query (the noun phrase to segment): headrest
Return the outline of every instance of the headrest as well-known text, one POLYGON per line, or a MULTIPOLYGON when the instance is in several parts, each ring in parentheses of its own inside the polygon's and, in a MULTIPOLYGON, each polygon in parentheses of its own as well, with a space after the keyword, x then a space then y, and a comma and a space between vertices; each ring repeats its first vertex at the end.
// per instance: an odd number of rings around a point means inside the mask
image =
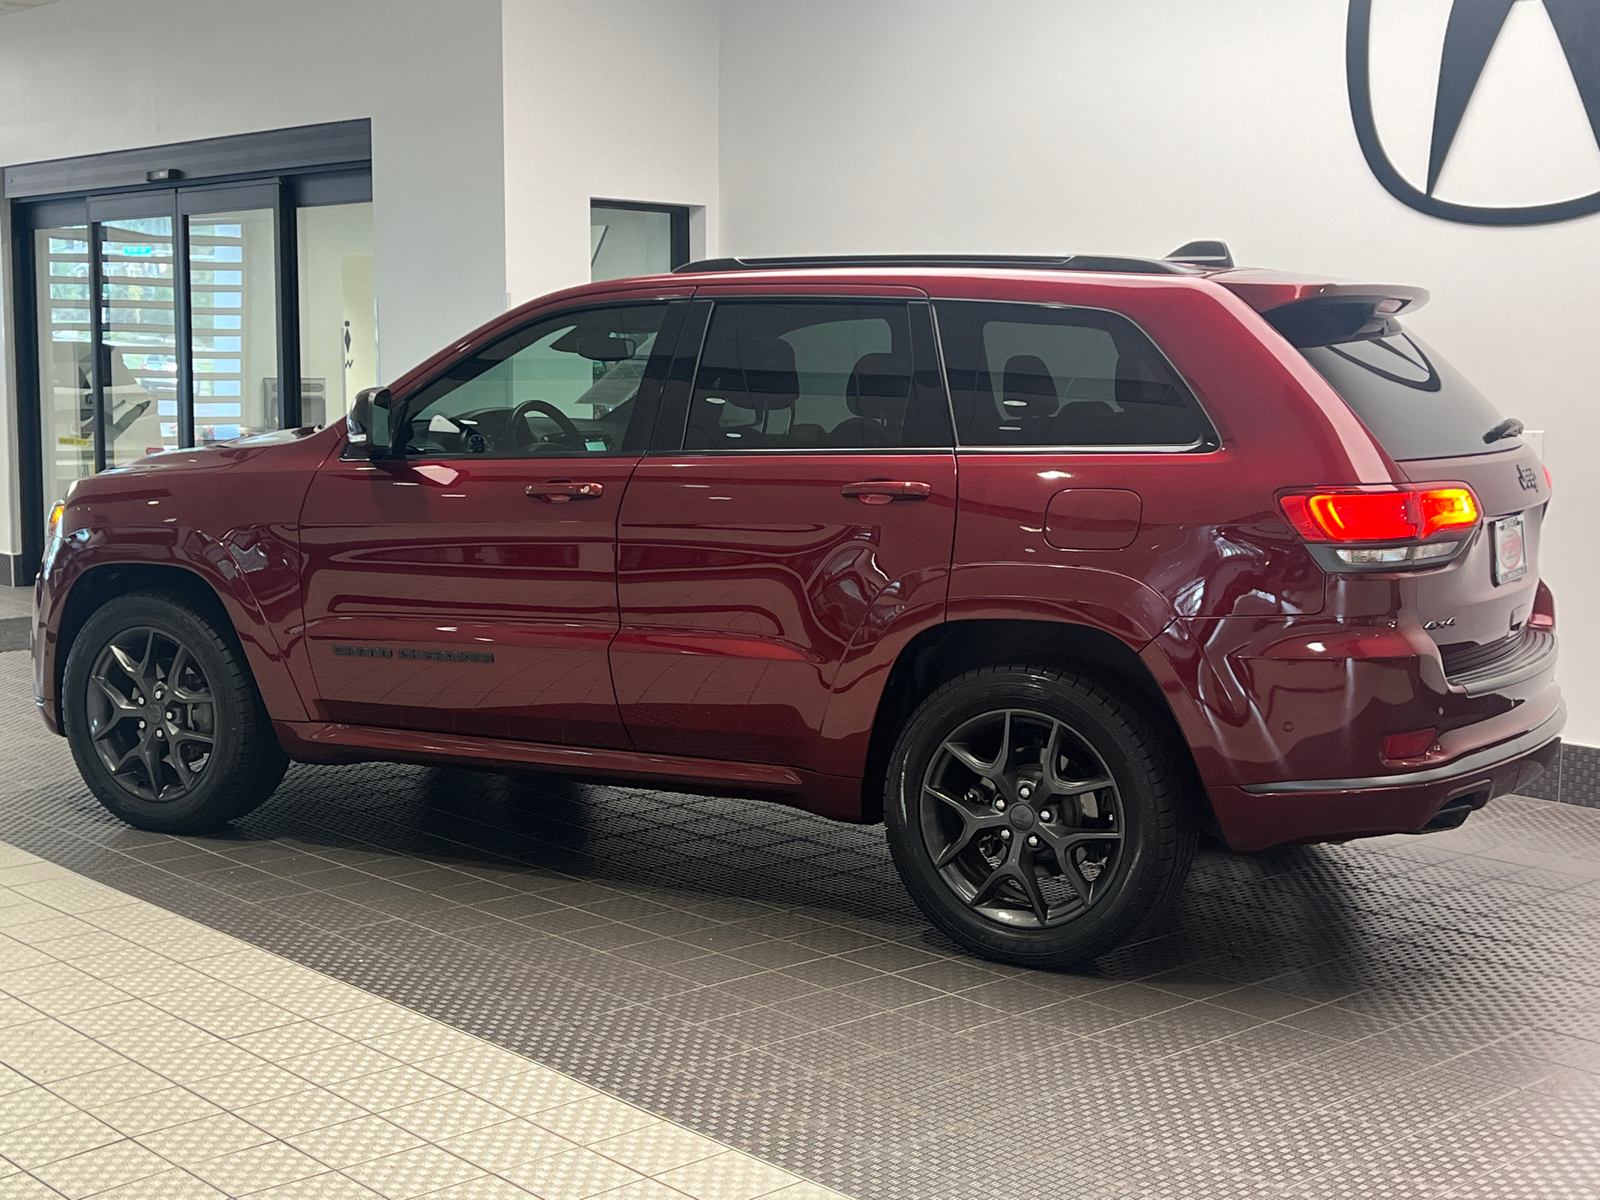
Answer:
POLYGON ((737 330, 734 337, 708 348, 697 391, 709 398, 719 398, 736 407, 759 413, 788 409, 799 397, 799 384, 793 348, 780 338, 737 330))
POLYGON ((1021 418, 1049 417, 1056 412, 1059 398, 1053 377, 1042 359, 1031 355, 1016 355, 1007 360, 1003 374, 1001 402, 1004 419, 1009 421, 1021 418))
POLYGON ((846 401, 851 412, 857 416, 876 421, 889 422, 900 418, 909 397, 910 376, 908 367, 897 355, 885 353, 863 355, 857 362, 847 382, 846 401))

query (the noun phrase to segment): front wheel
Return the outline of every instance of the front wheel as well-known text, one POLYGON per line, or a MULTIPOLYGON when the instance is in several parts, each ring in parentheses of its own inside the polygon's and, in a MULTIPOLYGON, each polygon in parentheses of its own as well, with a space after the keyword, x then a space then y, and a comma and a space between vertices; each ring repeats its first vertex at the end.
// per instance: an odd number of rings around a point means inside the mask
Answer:
POLYGON ((1064 967, 1103 955, 1166 909, 1183 884, 1194 852, 1197 831, 1183 794, 1184 778, 1168 745, 1135 710, 1096 683, 1044 666, 1011 665, 976 669, 945 684, 922 704, 903 730, 891 759, 884 804, 889 844, 903 882, 930 920, 966 948, 994 960, 1029 967, 1064 967))
POLYGON ((63 715, 66 735, 83 778, 106 809, 137 828, 166 833, 193 833, 215 828, 260 806, 280 782, 288 765, 241 652, 201 614, 167 597, 154 594, 129 594, 109 602, 93 614, 73 642, 63 677, 63 715))

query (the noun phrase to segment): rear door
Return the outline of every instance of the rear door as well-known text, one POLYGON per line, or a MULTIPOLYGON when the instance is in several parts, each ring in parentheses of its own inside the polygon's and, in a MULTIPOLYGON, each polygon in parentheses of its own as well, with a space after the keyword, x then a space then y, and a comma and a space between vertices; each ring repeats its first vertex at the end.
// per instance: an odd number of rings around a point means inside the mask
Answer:
MULTIPOLYGON (((1187 583, 1164 578, 1162 563, 1209 521, 1207 507, 1215 504, 1217 468, 1212 455, 1214 433, 1192 394, 1148 336, 1129 318, 1104 308, 939 299, 935 309, 954 410, 962 491, 950 601, 950 619, 1010 618, 1022 612, 1099 627, 1137 646, 1156 634, 1175 613, 1162 594, 1187 583)), ((1230 603, 1253 582, 1222 572, 1212 581, 1211 603, 1230 603)), ((1189 610, 1197 612, 1208 596, 1204 586, 1189 589, 1189 610)))
POLYGON ((333 721, 602 747, 626 747, 608 667, 607 648, 618 627, 615 562, 616 519, 629 478, 647 443, 673 334, 688 301, 607 304, 540 318, 445 369, 408 401, 409 435, 403 453, 383 461, 335 457, 320 470, 305 501, 304 518, 306 639, 325 717, 333 721))
POLYGON ((875 654, 943 616, 955 518, 956 478, 946 399, 937 368, 927 303, 878 296, 755 298, 727 290, 697 304, 685 328, 658 424, 658 449, 634 473, 620 517, 618 574, 622 624, 611 656, 623 723, 640 750, 846 771, 820 741, 831 698, 866 674, 887 670, 875 654))

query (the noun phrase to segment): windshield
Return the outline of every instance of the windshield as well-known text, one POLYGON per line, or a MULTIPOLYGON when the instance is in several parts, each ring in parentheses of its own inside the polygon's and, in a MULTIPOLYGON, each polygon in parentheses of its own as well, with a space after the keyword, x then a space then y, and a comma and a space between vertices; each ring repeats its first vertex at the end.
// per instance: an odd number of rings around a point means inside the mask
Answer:
POLYGON ((1514 436, 1486 443, 1483 435, 1502 422, 1502 415, 1472 384, 1421 339, 1406 331, 1396 331, 1388 336, 1303 348, 1302 353, 1347 402, 1395 461, 1474 455, 1504 450, 1521 444, 1514 436))

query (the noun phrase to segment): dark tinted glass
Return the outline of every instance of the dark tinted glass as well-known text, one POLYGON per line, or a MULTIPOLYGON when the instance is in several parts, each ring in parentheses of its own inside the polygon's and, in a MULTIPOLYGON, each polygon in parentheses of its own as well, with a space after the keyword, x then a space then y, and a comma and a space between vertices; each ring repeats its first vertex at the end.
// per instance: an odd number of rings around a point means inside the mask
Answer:
POLYGON ((1069 447, 1115 446, 1186 446, 1201 443, 1209 430, 1189 391, 1145 335, 1126 318, 1101 310, 978 302, 939 302, 935 306, 955 417, 958 445, 1069 447))
POLYGON ((1399 331, 1389 336, 1302 349, 1304 355, 1348 403, 1395 461, 1470 455, 1503 450, 1519 444, 1515 436, 1486 445, 1482 436, 1503 419, 1487 398, 1430 347, 1409 332, 1399 331))
POLYGON ((712 313, 690 402, 684 446, 692 450, 863 450, 949 446, 943 393, 917 382, 906 305, 897 303, 785 302, 719 302, 712 313))
POLYGON ((667 305, 656 303, 581 311, 535 323, 454 364, 410 401, 407 453, 434 457, 460 454, 502 457, 560 457, 620 453, 667 305))

